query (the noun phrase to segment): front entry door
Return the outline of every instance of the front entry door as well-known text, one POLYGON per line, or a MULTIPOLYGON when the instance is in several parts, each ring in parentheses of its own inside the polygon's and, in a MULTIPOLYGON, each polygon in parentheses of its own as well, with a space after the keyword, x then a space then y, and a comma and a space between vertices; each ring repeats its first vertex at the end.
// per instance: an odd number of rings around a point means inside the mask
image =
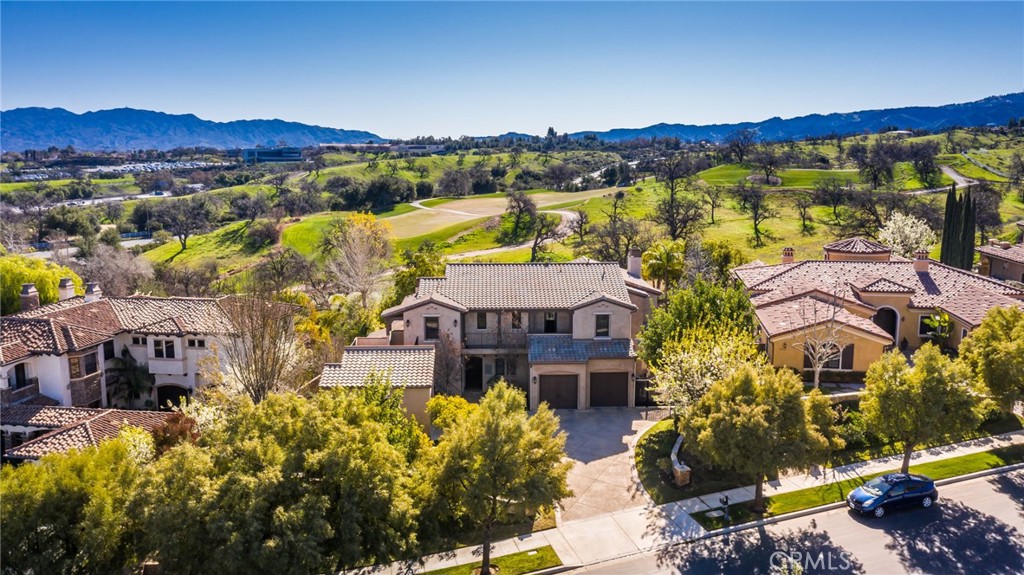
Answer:
POLYGON ((466 359, 465 376, 465 389, 470 390, 482 390, 483 384, 483 359, 480 357, 470 357, 466 359))

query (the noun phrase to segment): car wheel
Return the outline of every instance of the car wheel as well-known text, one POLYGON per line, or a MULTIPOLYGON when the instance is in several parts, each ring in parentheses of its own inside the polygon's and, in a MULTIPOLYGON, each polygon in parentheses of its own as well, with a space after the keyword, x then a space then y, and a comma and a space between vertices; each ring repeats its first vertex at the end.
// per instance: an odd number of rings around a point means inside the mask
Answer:
POLYGON ((925 508, 930 508, 933 503, 933 499, 930 497, 925 497, 922 501, 922 506, 925 508))
POLYGON ((880 518, 884 516, 885 514, 885 509, 883 506, 876 507, 873 512, 873 514, 876 518, 880 518))

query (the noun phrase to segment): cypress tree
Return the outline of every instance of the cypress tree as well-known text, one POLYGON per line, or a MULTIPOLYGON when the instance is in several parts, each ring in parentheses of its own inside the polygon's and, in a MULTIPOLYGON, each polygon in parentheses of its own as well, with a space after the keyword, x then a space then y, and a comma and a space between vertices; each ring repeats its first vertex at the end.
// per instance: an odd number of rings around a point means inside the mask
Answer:
POLYGON ((954 217, 957 207, 957 198, 954 183, 950 188, 947 193, 944 215, 944 219, 940 249, 940 261, 945 264, 949 265, 952 258, 953 251, 952 240, 954 221, 954 217))

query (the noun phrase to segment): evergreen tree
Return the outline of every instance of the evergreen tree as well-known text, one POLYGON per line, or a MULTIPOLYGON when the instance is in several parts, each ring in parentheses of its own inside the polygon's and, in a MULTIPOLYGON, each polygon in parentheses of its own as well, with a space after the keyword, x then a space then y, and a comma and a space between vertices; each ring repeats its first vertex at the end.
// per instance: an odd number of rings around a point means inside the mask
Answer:
POLYGON ((945 264, 950 265, 956 251, 953 245, 955 214, 958 212, 958 201, 955 182, 950 188, 947 194, 944 216, 944 221, 941 242, 940 261, 945 264))

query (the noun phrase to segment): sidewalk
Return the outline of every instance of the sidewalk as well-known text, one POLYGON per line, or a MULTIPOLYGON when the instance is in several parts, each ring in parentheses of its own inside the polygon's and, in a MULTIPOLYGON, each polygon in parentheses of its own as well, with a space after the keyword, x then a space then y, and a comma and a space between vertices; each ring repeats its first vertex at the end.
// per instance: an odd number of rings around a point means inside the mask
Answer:
MULTIPOLYGON (((552 529, 493 543, 492 558, 549 545, 556 551, 564 565, 575 566, 590 565, 652 550, 666 545, 682 543, 702 537, 707 532, 689 514, 719 507, 719 497, 728 495, 731 503, 754 500, 754 485, 653 506, 638 507, 591 518, 566 522, 552 529)), ((769 496, 819 486, 850 478, 899 468, 903 457, 898 455, 821 470, 807 474, 793 474, 765 484, 764 495, 769 496)), ((1008 434, 978 439, 915 452, 912 457, 912 465, 987 451, 1001 447, 1024 443, 1024 430, 1008 434)), ((482 546, 474 546, 425 557, 424 565, 402 562, 377 567, 359 572, 389 575, 422 572, 479 561, 482 546)))

